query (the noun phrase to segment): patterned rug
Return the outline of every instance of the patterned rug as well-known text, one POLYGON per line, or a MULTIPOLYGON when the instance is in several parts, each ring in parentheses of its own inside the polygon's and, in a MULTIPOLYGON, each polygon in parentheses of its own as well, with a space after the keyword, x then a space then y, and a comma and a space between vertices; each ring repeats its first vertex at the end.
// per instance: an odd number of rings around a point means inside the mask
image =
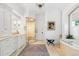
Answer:
POLYGON ((46 44, 32 44, 34 45, 30 45, 25 48, 24 49, 20 54, 19 56, 49 56, 49 54, 45 45, 46 44))

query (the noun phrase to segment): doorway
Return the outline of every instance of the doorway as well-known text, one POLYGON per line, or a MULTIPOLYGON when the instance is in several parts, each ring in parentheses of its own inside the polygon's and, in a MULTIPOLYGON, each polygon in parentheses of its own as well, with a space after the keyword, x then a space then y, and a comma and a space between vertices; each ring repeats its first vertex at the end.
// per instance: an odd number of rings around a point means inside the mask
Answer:
POLYGON ((36 25, 35 27, 36 22, 35 24, 35 19, 31 17, 29 17, 27 21, 27 33, 28 43, 34 43, 36 40, 35 30, 37 29, 35 29, 36 25))

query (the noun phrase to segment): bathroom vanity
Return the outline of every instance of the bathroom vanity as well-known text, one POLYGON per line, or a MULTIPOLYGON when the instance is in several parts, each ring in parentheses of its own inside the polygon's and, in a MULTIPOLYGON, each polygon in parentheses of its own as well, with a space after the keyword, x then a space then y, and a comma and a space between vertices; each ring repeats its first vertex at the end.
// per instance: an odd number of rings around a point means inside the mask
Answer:
POLYGON ((20 17, 16 12, 13 12, 16 10, 10 10, 10 8, 9 7, 5 7, 5 5, 1 4, 0 7, 0 56, 10 56, 17 55, 23 50, 26 45, 26 33, 24 29, 25 23, 23 20, 26 20, 24 19, 25 18, 21 19, 21 15, 20 17))
POLYGON ((26 39, 25 35, 15 34, 17 35, 13 35, 8 37, 9 36, 1 37, 0 38, 0 56, 12 56, 10 55, 14 56, 12 55, 17 55, 23 50, 26 45, 26 39))

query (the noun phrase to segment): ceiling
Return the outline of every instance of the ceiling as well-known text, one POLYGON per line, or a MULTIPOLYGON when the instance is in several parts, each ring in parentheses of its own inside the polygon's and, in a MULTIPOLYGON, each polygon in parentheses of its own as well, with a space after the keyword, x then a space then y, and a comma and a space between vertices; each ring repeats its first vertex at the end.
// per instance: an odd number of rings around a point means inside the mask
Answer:
MULTIPOLYGON (((33 14, 33 13, 38 11, 39 10, 40 10, 38 7, 36 3, 6 3, 6 5, 7 5, 11 8, 15 10, 20 14, 23 16, 28 16, 30 12, 31 13, 33 14)), ((45 3, 43 7, 43 10, 47 12, 50 12, 56 10, 62 10, 68 6, 72 4, 70 3, 45 3)))

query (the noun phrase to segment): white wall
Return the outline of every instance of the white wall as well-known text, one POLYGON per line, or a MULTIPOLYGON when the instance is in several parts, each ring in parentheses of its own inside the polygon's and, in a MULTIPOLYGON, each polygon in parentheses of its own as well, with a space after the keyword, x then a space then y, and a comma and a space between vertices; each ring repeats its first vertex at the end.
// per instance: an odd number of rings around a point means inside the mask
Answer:
POLYGON ((37 9, 37 8, 34 10, 35 9, 31 10, 30 11, 29 17, 30 16, 32 16, 36 18, 36 39, 41 40, 51 39, 55 39, 55 43, 59 43, 61 32, 61 9, 62 9, 61 7, 59 11, 57 8, 55 10, 54 7, 52 9, 52 5, 54 4, 51 4, 51 5, 51 9, 50 7, 48 9, 48 6, 50 6, 50 5, 49 5, 44 6, 42 9, 40 8, 37 9), (49 21, 54 21, 55 23, 56 28, 55 28, 54 32, 52 29, 52 31, 48 31, 48 27, 47 29, 48 25, 47 27, 49 21), (43 35, 42 33, 43 31, 43 35), (54 10, 53 11, 53 9, 54 9, 54 10), (31 14, 31 12, 32 12, 32 13, 31 14))
MULTIPOLYGON (((65 16, 64 14, 62 15, 62 9, 63 9, 68 6, 71 5, 71 4, 57 4, 59 3, 55 4, 49 3, 51 4, 48 3, 46 4, 45 5, 42 10, 37 7, 36 4, 31 4, 27 5, 31 7, 28 8, 28 12, 30 12, 25 15, 29 14, 27 15, 29 16, 27 17, 32 16, 36 18, 36 39, 41 40, 46 40, 46 38, 51 39, 55 39, 57 44, 58 42, 59 44, 60 35, 61 35, 61 30, 63 33, 62 34, 65 35, 67 34, 66 30, 67 32, 68 29, 68 25, 66 25, 68 20, 66 20, 67 18, 67 16, 63 18, 63 19, 62 21, 62 16, 65 16), (52 31, 48 31, 48 28, 47 27, 48 21, 55 21, 56 23, 56 30, 53 31, 52 29, 52 31), (64 25, 61 25, 61 21, 63 24, 64 25), (63 31, 62 29, 63 26, 63 31), (42 33, 43 31, 43 35, 42 33), (64 34, 65 32, 66 34, 64 34), (65 24, 65 22, 66 22, 66 23, 65 24), (61 28, 61 26, 62 26, 62 27, 61 28), (66 28, 66 29, 65 30, 65 28, 66 28)), ((63 10, 64 13, 69 13, 65 11, 70 9, 68 7, 67 10, 66 8, 64 12, 63 10)), ((74 4, 72 4, 72 5, 73 5, 74 4)))
POLYGON ((50 39, 55 39, 55 43, 59 43, 61 31, 61 11, 56 10, 52 10, 54 11, 46 12, 45 17, 45 21, 46 19, 45 24, 45 38, 50 39), (48 30, 48 23, 50 20, 51 22, 54 21, 55 23, 55 30, 48 30))
POLYGON ((61 11, 59 10, 48 11, 44 10, 46 11, 42 10, 41 12, 37 13, 36 18, 36 39, 41 40, 51 39, 55 39, 55 43, 59 43, 61 32, 61 11), (55 23, 55 30, 48 31, 48 22, 50 21, 54 21, 55 23), (43 31, 43 35, 42 33, 43 31))
POLYGON ((44 31, 45 27, 45 11, 43 10, 40 11, 40 9, 37 13, 36 18, 36 39, 41 40, 45 40, 45 29, 44 31), (43 33, 42 34, 42 32, 43 32, 43 33))

